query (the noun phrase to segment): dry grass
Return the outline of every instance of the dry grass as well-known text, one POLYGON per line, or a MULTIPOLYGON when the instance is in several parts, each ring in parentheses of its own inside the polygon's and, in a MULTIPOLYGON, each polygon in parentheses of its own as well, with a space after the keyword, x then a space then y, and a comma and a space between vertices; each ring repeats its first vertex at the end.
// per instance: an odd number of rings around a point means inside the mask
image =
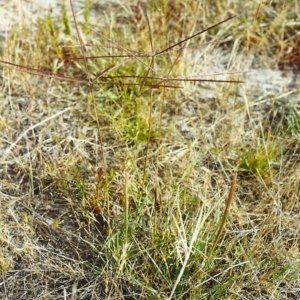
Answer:
POLYGON ((140 1, 125 1, 99 6, 86 4, 82 19, 77 14, 73 20, 71 7, 63 8, 60 21, 50 15, 39 20, 35 27, 14 30, 2 46, 2 100, 0 106, 0 193, 0 241, 1 299, 300 299, 299 208, 299 141, 300 131, 298 87, 296 83, 281 92, 264 93, 259 88, 255 90, 242 72, 254 68, 277 68, 280 57, 284 62, 297 43, 293 43, 299 29, 300 12, 296 1, 263 4, 259 1, 216 1, 214 6, 197 1, 150 1, 144 13, 140 1), (91 25, 90 11, 104 12, 98 25, 91 25), (237 16, 218 26, 214 26, 232 15, 237 16), (209 27, 203 34, 196 34, 209 27))

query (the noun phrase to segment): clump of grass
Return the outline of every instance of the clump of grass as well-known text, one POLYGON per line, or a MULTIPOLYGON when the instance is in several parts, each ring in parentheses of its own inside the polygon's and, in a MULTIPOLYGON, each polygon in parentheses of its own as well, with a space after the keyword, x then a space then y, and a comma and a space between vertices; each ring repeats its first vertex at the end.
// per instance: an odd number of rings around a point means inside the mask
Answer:
POLYGON ((286 118, 288 125, 288 129, 287 131, 294 139, 299 140, 300 138, 300 118, 298 114, 295 110, 291 110, 288 116, 286 116, 286 118))
POLYGON ((264 176, 268 173, 270 173, 273 167, 274 163, 279 159, 280 151, 279 147, 278 142, 274 141, 273 142, 268 139, 262 144, 258 145, 252 148, 246 149, 242 155, 242 160, 240 164, 240 171, 242 172, 260 176, 264 176))
MULTIPOLYGON (((36 36, 38 49, 19 42, 18 49, 29 47, 28 57, 37 55, 38 59, 29 65, 25 61, 26 55, 20 60, 2 59, 1 64, 12 69, 46 78, 44 114, 50 106, 55 112, 26 129, 10 145, 1 162, 15 166, 6 171, 5 185, 14 173, 14 179, 22 188, 8 204, 3 201, 2 210, 8 211, 10 225, 18 232, 22 232, 23 239, 0 242, 15 256, 26 253, 19 261, 30 270, 24 274, 33 284, 43 272, 49 272, 47 283, 51 297, 62 298, 61 286, 65 297, 97 298, 191 299, 244 297, 282 295, 277 286, 285 281, 297 287, 296 260, 289 260, 298 238, 290 238, 288 231, 290 220, 287 213, 298 208, 284 201, 284 197, 290 193, 295 197, 295 192, 283 187, 283 174, 290 171, 279 158, 281 144, 272 136, 262 137, 255 131, 253 140, 259 141, 249 149, 243 148, 248 139, 239 136, 232 124, 241 111, 242 104, 236 105, 237 93, 232 96, 230 88, 221 86, 223 82, 238 83, 237 79, 203 78, 213 83, 222 99, 207 99, 204 92, 185 95, 183 86, 197 91, 203 80, 202 76, 185 76, 187 60, 200 42, 215 41, 227 37, 226 31, 238 40, 238 45, 232 53, 236 54, 237 48, 247 44, 244 21, 248 14, 232 19, 223 13, 225 2, 219 0, 216 8, 202 7, 194 1, 187 1, 184 5, 170 1, 153 1, 152 9, 144 8, 140 0, 133 7, 125 6, 131 13, 128 18, 111 19, 112 26, 91 29, 87 2, 84 11, 84 24, 78 23, 72 2, 73 26, 64 7, 61 13, 62 26, 58 26, 50 15, 39 21, 36 36), (257 176, 234 178, 229 189, 230 177, 239 168, 240 172, 251 173, 257 176), (16 203, 19 211, 31 217, 25 222, 20 222, 16 211, 16 203), (210 26, 203 26, 200 16, 206 17, 210 26), (22 176, 20 170, 29 170, 31 176, 22 176), (41 36, 48 37, 48 46, 41 41, 41 36), (273 167, 275 162, 280 165, 274 176, 273 167), (218 30, 231 22, 225 30, 218 30), (284 213, 287 218, 277 217, 284 213), (20 149, 29 149, 24 154, 20 149), (50 57, 42 59, 48 52, 50 57)), ((41 295, 38 288, 24 291, 27 298, 36 298, 41 295)), ((17 272, 12 263, 3 268, 3 273, 17 272)), ((278 24, 273 24, 267 37, 277 34, 278 24)), ((261 22, 270 18, 253 10, 261 22)), ((36 112, 34 105, 27 108, 28 112, 36 112)), ((223 47, 230 45, 228 41, 223 43, 223 47)), ((11 100, 10 107, 17 108, 11 100)), ((41 106, 40 99, 34 98, 41 106)), ((5 134, 13 136, 9 130, 5 134)))

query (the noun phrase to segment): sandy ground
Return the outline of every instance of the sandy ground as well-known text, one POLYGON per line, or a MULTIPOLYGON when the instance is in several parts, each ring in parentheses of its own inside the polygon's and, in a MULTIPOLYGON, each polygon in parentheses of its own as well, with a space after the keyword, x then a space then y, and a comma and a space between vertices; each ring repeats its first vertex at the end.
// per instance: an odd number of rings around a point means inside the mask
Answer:
POLYGON ((25 20, 30 24, 34 24, 36 22, 37 18, 42 16, 43 14, 47 13, 48 10, 52 9, 54 12, 60 10, 58 2, 63 3, 67 1, 53 1, 49 0, 41 1, 35 0, 31 1, 13 0, 8 1, 2 0, 0 2, 0 20, 1 34, 2 38, 6 37, 12 26, 20 23, 25 20))

